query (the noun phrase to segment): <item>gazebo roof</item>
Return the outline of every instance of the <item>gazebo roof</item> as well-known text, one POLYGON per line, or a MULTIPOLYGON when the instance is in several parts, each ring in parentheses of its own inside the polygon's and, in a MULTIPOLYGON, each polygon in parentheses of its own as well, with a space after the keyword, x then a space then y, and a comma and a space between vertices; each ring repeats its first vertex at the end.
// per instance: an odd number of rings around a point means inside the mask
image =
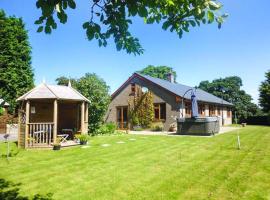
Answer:
POLYGON ((51 85, 45 84, 47 83, 42 83, 23 95, 16 100, 19 101, 34 99, 53 99, 66 100, 85 101, 90 102, 90 101, 76 90, 70 86, 51 85))

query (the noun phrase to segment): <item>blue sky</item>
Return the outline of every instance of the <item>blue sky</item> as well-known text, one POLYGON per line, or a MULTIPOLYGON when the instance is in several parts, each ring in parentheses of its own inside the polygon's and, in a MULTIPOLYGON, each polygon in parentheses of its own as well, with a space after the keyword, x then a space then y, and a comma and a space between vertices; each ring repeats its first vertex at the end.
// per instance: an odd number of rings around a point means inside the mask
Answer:
POLYGON ((216 25, 207 25, 192 29, 190 33, 185 34, 183 38, 179 39, 177 35, 173 33, 163 31, 160 25, 145 25, 142 19, 136 19, 131 27, 132 33, 139 38, 141 43, 146 50, 144 54, 140 56, 127 55, 124 51, 117 52, 113 43, 110 43, 107 48, 99 48, 96 41, 91 42, 87 41, 82 25, 89 17, 89 0, 83 0, 77 1, 77 9, 69 12, 69 17, 66 25, 58 24, 58 29, 50 35, 36 33, 37 26, 33 23, 40 15, 40 11, 35 8, 35 0, 0 0, 0 7, 9 15, 14 15, 18 17, 22 17, 29 32, 29 37, 32 48, 32 64, 35 74, 35 83, 39 84, 44 77, 48 83, 55 83, 56 78, 63 75, 78 78, 88 72, 94 72, 104 79, 111 88, 111 93, 118 87, 134 72, 150 64, 155 65, 167 65, 173 67, 176 71, 178 75, 177 80, 180 83, 192 86, 198 85, 200 81, 235 75, 242 77, 245 90, 254 97, 254 102, 257 102, 259 84, 264 78, 264 74, 270 67, 270 14, 269 10, 270 4, 270 0, 240 0, 236 1, 228 0, 220 0, 224 5, 224 10, 230 15, 220 31, 216 25))

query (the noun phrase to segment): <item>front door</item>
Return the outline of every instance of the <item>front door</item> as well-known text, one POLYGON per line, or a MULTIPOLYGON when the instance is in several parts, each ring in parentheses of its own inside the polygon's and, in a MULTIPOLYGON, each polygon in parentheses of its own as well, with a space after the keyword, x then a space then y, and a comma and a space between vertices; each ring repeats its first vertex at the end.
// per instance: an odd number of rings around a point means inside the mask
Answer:
POLYGON ((117 107, 117 125, 119 129, 127 129, 128 127, 128 107, 126 106, 124 107, 117 107))

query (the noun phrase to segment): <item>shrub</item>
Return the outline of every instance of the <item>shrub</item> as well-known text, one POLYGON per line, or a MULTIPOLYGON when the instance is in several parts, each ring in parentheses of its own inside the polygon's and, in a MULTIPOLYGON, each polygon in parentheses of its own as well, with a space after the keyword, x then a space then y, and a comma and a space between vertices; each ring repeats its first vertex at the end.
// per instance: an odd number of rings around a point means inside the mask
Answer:
POLYGON ((4 108, 0 107, 0 116, 4 114, 4 108))
POLYGON ((164 128, 163 123, 159 122, 155 122, 157 123, 153 123, 151 127, 151 131, 163 131, 164 128))
POLYGON ((94 133, 103 135, 106 134, 114 134, 116 130, 116 128, 117 128, 115 123, 108 123, 104 124, 94 133))
POLYGON ((267 115, 253 116, 248 117, 246 121, 244 121, 248 124, 253 125, 270 125, 270 114, 267 115))
POLYGON ((113 134, 116 130, 116 128, 117 128, 115 123, 108 123, 104 125, 108 128, 107 129, 109 134, 113 134))

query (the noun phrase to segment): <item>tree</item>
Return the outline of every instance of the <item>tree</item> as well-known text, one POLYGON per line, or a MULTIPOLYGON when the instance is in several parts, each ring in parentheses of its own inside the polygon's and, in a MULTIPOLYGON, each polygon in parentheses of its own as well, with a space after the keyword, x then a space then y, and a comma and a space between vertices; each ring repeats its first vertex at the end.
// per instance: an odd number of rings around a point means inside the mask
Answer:
POLYGON ((58 77, 56 80, 57 84, 59 85, 63 85, 68 86, 69 81, 73 87, 76 88, 77 80, 73 78, 68 78, 64 76, 60 76, 62 77, 58 77))
POLYGON ((265 76, 266 80, 262 82, 259 88, 259 103, 262 108, 263 111, 267 113, 270 113, 270 69, 269 71, 265 73, 265 76))
MULTIPOLYGON (((132 36, 129 30, 129 27, 135 17, 143 18, 146 24, 162 23, 162 29, 177 33, 181 39, 183 32, 189 32, 190 28, 203 24, 217 22, 219 29, 227 15, 225 14, 220 14, 219 10, 221 9, 222 5, 216 0, 153 0, 149 1, 143 0, 123 0, 119 1, 113 0, 95 0, 90 2, 90 19, 82 25, 86 32, 87 37, 90 42, 93 39, 98 40, 99 46, 106 46, 109 38, 113 38, 116 45, 117 50, 125 49, 127 53, 140 54, 144 51, 137 38, 132 36)), ((52 29, 57 29, 57 24, 55 18, 56 16, 62 24, 66 23, 68 17, 66 11, 68 8, 72 9, 76 8, 75 0, 36 0, 36 7, 42 11, 41 17, 34 22, 39 26, 37 30, 39 32, 51 33, 52 29)))
POLYGON ((17 105, 16 98, 22 95, 34 86, 33 76, 34 76, 32 67, 31 66, 31 48, 28 39, 27 31, 25 30, 25 26, 21 18, 7 17, 4 12, 0 10, 0 74, 0 97, 4 98, 10 105, 10 110, 14 111, 17 105))
POLYGON ((233 111, 234 112, 236 112, 237 116, 240 121, 246 120, 248 118, 247 117, 255 115, 259 113, 260 111, 257 105, 253 103, 252 102, 252 97, 243 90, 241 90, 242 82, 241 78, 236 76, 231 76, 224 78, 216 79, 211 82, 207 81, 203 81, 199 83, 199 88, 214 95, 234 104, 233 111))
POLYGON ((162 79, 167 80, 167 77, 168 73, 172 73, 174 76, 174 81, 176 80, 176 76, 177 76, 176 72, 171 68, 167 66, 157 66, 149 65, 143 69, 139 71, 136 71, 139 73, 144 75, 148 75, 154 77, 162 79))
MULTIPOLYGON (((106 82, 95 74, 93 73, 86 73, 84 76, 78 79, 71 79, 72 81, 72 87, 76 88, 78 91, 90 100, 89 109, 89 129, 90 133, 95 133, 102 123, 109 104, 110 103, 109 86, 107 86, 106 82)), ((57 84, 62 85, 67 85, 69 78, 63 77, 63 76, 56 79, 57 84)))

